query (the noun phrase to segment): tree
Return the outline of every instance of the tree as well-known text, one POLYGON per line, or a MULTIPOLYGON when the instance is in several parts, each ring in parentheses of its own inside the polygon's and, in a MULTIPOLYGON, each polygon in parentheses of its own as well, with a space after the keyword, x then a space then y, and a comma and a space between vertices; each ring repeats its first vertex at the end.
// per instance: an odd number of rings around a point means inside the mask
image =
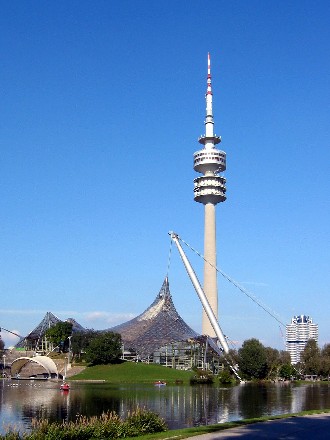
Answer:
POLYGON ((0 335, 0 353, 4 351, 5 344, 0 335))
POLYGON ((303 364, 304 373, 310 375, 318 375, 320 368, 320 351, 315 340, 311 339, 308 340, 304 349, 301 354, 301 360, 303 364))
POLYGON ((54 344, 59 347, 60 351, 64 352, 69 350, 69 342, 68 337, 72 335, 72 323, 66 322, 58 322, 56 325, 50 328, 45 332, 45 336, 49 339, 48 340, 54 344))
POLYGON ((326 344, 322 349, 321 351, 320 358, 320 373, 323 377, 328 378, 329 378, 330 374, 330 344, 326 344))
POLYGON ((219 383, 224 385, 228 384, 232 384, 235 383, 235 378, 233 378, 233 377, 227 369, 219 373, 218 377, 219 379, 219 383))
POLYGON ((280 350, 279 353, 279 359, 280 365, 291 364, 291 357, 289 352, 284 350, 280 350))
POLYGON ((250 379, 264 379, 267 375, 267 366, 266 351, 264 347, 259 340, 254 338, 244 341, 242 346, 238 351, 239 358, 238 363, 240 372, 241 371, 245 378, 250 379))
POLYGON ((268 379, 272 378, 276 378, 280 364, 280 357, 279 352, 278 350, 271 347, 266 347, 265 350, 266 357, 267 371, 267 377, 268 379))
POLYGON ((325 344, 321 351, 321 356, 325 356, 330 358, 330 344, 325 344))
POLYGON ((290 380, 296 375, 296 371, 295 368, 290 364, 292 363, 288 363, 282 365, 279 370, 279 377, 286 380, 290 380))
POLYGON ((76 358, 80 359, 82 354, 82 353, 86 352, 86 350, 90 344, 92 340, 98 336, 97 332, 93 330, 89 330, 85 331, 76 332, 72 335, 71 342, 71 350, 73 354, 74 358, 76 358))
POLYGON ((277 377, 280 370, 282 366, 287 364, 291 364, 291 358, 289 353, 283 350, 280 351, 271 347, 266 347, 265 349, 266 353, 267 373, 267 378, 270 379, 274 379, 277 377))
POLYGON ((100 334, 91 340, 86 350, 86 361, 93 365, 115 363, 119 362, 121 351, 122 343, 120 334, 112 332, 106 332, 100 334))

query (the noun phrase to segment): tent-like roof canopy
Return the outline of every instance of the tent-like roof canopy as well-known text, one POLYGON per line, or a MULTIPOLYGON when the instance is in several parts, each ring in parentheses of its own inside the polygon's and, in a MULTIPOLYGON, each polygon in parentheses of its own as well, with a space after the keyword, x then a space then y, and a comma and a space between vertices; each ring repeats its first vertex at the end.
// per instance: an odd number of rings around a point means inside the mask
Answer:
POLYGON ((25 346, 25 340, 36 341, 37 341, 42 338, 42 337, 46 331, 48 329, 54 326, 61 321, 59 318, 52 313, 48 311, 40 323, 23 339, 16 344, 16 348, 24 348, 25 346))
POLYGON ((150 306, 141 314, 135 318, 127 322, 112 328, 108 330, 121 334, 125 348, 129 349, 133 349, 142 357, 148 356, 161 347, 169 343, 187 340, 199 336, 196 332, 188 326, 178 313, 174 305, 170 291, 169 286, 168 278, 166 277, 160 290, 156 298, 150 306))
MULTIPOLYGON (((47 312, 41 322, 24 338, 19 341, 15 346, 17 348, 25 348, 28 342, 32 349, 37 350, 41 340, 44 336, 46 331, 50 328, 63 321, 56 316, 52 312, 47 312)), ((68 318, 66 321, 72 324, 72 333, 86 331, 86 329, 81 326, 77 321, 72 318, 68 318)))

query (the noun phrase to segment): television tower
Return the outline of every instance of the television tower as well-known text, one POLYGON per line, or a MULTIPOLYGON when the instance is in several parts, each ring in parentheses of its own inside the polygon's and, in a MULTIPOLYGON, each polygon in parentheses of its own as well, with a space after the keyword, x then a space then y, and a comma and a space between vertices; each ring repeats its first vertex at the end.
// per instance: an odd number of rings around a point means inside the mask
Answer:
MULTIPOLYGON (((221 142, 221 137, 214 134, 214 124, 212 104, 212 92, 211 75, 210 54, 208 54, 208 67, 207 80, 206 103, 205 135, 201 136, 198 140, 205 148, 194 153, 194 170, 203 175, 194 179, 194 201, 204 204, 205 214, 204 241, 204 292, 216 318, 218 319, 218 302, 216 260, 216 218, 215 207, 217 203, 226 201, 226 178, 218 174, 226 170, 226 153, 215 148, 215 146, 221 142)), ((212 326, 204 310, 203 312, 202 327, 202 333, 214 337, 216 336, 212 326)))

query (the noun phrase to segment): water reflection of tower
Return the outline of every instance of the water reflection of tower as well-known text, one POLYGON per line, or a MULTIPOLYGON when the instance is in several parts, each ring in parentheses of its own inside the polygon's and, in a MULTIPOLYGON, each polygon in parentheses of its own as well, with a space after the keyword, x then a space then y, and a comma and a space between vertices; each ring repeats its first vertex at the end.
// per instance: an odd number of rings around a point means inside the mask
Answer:
MULTIPOLYGON (((226 153, 215 148, 215 145, 221 142, 221 138, 214 134, 214 124, 212 102, 212 94, 210 56, 208 53, 208 68, 207 81, 206 104, 205 134, 199 138, 199 143, 205 147, 194 153, 194 170, 204 175, 194 178, 194 200, 200 203, 204 204, 205 217, 204 236, 204 256, 205 260, 204 269, 204 291, 210 305, 217 319, 218 317, 218 302, 217 281, 216 260, 216 238, 215 207, 217 203, 225 201, 226 183, 226 179, 218 174, 226 170, 226 153)), ((203 311, 202 329, 202 333, 215 337, 215 333, 205 311, 203 311)))

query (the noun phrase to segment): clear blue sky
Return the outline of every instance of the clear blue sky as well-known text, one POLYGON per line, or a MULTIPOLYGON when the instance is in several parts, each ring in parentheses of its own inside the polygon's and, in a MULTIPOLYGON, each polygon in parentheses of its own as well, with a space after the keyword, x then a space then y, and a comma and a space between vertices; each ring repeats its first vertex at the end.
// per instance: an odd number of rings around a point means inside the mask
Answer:
MULTIPOLYGON (((173 230, 194 247, 203 253, 203 206, 193 201, 193 153, 200 148, 197 139, 204 129, 207 52, 211 52, 214 99, 215 132, 223 137, 221 148, 227 152, 227 201, 217 206, 217 232, 218 266, 288 323, 294 314, 308 314, 319 326, 319 345, 329 342, 330 160, 330 5, 329 1, 242 1, 78 1, 0 1, 1 68, 0 253, 0 326, 25 335, 37 325, 48 310, 62 319, 73 317, 85 327, 99 329, 111 327, 141 313, 154 300, 166 275, 170 243, 168 231, 173 230)), ((255 336, 266 345, 284 348, 278 323, 220 276, 219 281, 220 322, 225 334, 238 343, 255 336)), ((171 292, 179 314, 197 331, 201 331, 201 306, 174 248, 169 273, 171 292)), ((202 281, 203 262, 188 251, 188 256, 202 281)), ((3 331, 2 336, 8 346, 17 341, 3 331)))

